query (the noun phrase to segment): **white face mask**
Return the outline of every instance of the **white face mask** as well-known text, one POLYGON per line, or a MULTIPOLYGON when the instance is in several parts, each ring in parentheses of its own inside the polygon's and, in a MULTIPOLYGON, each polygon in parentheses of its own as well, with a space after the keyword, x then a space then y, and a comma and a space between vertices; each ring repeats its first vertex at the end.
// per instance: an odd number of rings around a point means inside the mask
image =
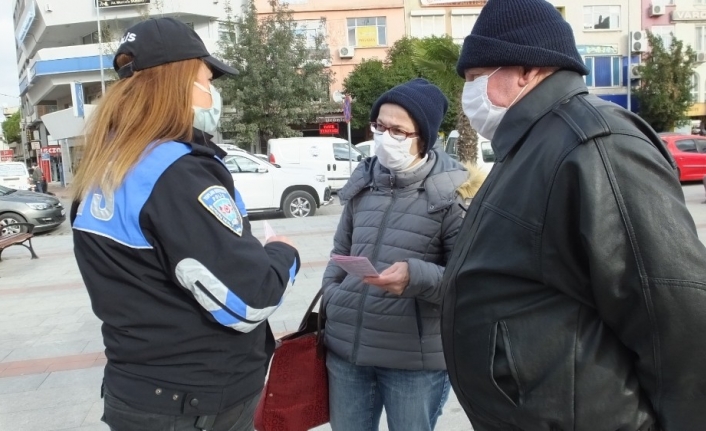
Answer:
POLYGON ((194 82, 194 85, 201 90, 211 95, 213 101, 211 108, 203 108, 194 106, 194 122, 193 126, 198 129, 203 131, 211 135, 216 135, 218 123, 220 119, 222 104, 222 100, 219 92, 212 84, 209 89, 204 88, 204 86, 197 82, 194 82))
MULTIPOLYGON (((487 91, 489 78, 502 68, 498 68, 489 75, 484 75, 477 78, 473 81, 465 83, 462 95, 462 105, 464 113, 469 119, 471 126, 482 136, 488 139, 492 140, 498 126, 509 108, 494 106, 490 100, 487 91)), ((511 107, 521 95, 526 87, 523 87, 510 105, 511 107)))
POLYGON ((402 141, 398 141, 390 136, 389 131, 379 134, 373 135, 374 141, 374 153, 382 165, 393 172, 398 172, 403 171, 408 168, 414 163, 416 156, 410 154, 413 139, 418 138, 408 138, 402 141))

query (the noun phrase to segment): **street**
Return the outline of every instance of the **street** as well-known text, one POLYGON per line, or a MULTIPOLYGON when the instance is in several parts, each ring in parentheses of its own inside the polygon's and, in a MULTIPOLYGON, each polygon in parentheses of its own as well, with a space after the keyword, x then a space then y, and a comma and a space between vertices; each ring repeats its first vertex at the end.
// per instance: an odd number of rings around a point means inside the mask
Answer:
MULTIPOLYGON (((26 249, 15 246, 4 253, 0 268, 0 430, 45 431, 104 431, 108 429, 100 420, 102 413, 100 386, 105 359, 99 321, 94 315, 73 256, 71 230, 67 221, 61 228, 49 234, 39 235, 33 242, 40 259, 32 262, 26 249)), ((312 218, 302 219, 289 219, 259 215, 252 217, 253 234, 264 240, 263 219, 267 218, 276 232, 290 237, 298 247, 303 263, 295 285, 287 295, 283 305, 269 320, 273 329, 278 334, 295 330, 307 306, 319 287, 323 271, 327 263, 341 208, 336 202, 312 218)), ((706 208, 703 184, 690 184, 683 187, 689 209, 694 217, 701 240, 706 242, 706 208)), ((468 420, 452 393, 436 428, 443 431, 472 430, 468 420)), ((317 430, 331 430, 327 425, 317 430)), ((67 196, 60 197, 68 204, 67 196)))

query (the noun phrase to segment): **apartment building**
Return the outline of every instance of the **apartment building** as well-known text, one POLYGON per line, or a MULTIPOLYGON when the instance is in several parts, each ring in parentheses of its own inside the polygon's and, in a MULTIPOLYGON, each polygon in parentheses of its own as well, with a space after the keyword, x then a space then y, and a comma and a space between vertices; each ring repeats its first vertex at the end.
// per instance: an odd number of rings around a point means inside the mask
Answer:
POLYGON ((668 47, 674 36, 692 47, 697 53, 697 66, 692 77, 692 97, 695 102, 688 114, 692 119, 706 120, 706 0, 643 0, 641 10, 642 28, 662 37, 664 43, 668 47))
MULTIPOLYGON (((190 25, 202 38, 211 51, 215 51, 225 15, 225 0, 12 0, 17 53, 17 63, 23 114, 23 149, 14 153, 20 158, 24 151, 28 160, 39 161, 51 180, 67 181, 81 154, 81 133, 84 116, 91 112, 91 103, 102 94, 102 81, 112 79, 112 55, 124 30, 148 16, 172 16, 190 25), (99 38, 98 27, 99 19, 103 29, 99 38), (105 71, 101 77, 101 66, 105 71)), ((239 0, 231 0, 232 7, 239 12, 241 6, 239 0)))
MULTIPOLYGON (((305 33, 313 43, 314 36, 318 34, 323 35, 331 55, 330 67, 333 74, 333 80, 330 90, 331 95, 342 90, 343 79, 364 59, 385 59, 388 49, 398 40, 405 36, 404 0, 357 0, 350 2, 338 0, 290 0, 286 2, 291 10, 299 32, 305 33)), ((269 14, 271 10, 267 0, 255 0, 259 14, 269 14)))
MULTIPOLYGON (((624 107, 628 106, 628 84, 629 77, 628 58, 632 64, 639 62, 639 56, 629 52, 629 31, 640 29, 642 0, 549 0, 573 27, 577 47, 591 73, 586 78, 586 82, 591 92, 624 107)), ((432 0, 405 0, 405 14, 407 33, 413 37, 422 37, 450 35, 459 45, 471 31, 476 20, 486 1, 432 0)), ((634 109, 632 102, 630 107, 634 109)))

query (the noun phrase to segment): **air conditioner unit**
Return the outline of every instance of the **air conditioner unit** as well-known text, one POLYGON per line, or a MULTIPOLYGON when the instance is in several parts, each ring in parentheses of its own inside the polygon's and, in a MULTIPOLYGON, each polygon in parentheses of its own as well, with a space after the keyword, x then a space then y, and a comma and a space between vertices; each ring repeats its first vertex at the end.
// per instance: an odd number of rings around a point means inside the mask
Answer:
POLYGON ((652 5, 650 9, 650 15, 651 17, 664 15, 665 11, 665 9, 663 5, 652 5))
POLYGON ((345 46, 340 48, 339 49, 339 57, 343 59, 344 58, 353 58, 355 53, 355 48, 352 46, 345 46))
POLYGON ((646 34, 644 30, 637 31, 631 32, 630 37, 630 44, 632 52, 645 52, 647 48, 647 39, 646 34))
POLYGON ((630 71, 629 73, 630 79, 639 79, 641 78, 641 74, 639 70, 640 64, 634 64, 630 65, 630 71))
POLYGON ((702 63, 706 62, 706 52, 699 52, 698 54, 697 52, 696 61, 698 63, 702 63))

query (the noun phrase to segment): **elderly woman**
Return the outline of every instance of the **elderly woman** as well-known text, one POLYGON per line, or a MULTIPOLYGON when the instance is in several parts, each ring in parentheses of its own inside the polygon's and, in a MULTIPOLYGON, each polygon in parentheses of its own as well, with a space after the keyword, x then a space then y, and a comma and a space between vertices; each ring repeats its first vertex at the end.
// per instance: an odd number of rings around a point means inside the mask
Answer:
POLYGON ((329 383, 331 424, 334 431, 377 431, 384 406, 390 430, 429 431, 433 429, 447 399, 450 386, 443 355, 440 334, 441 281, 444 268, 465 214, 462 204, 475 187, 468 184, 469 172, 442 151, 432 149, 449 103, 439 88, 422 79, 416 79, 391 89, 378 99, 371 112, 371 126, 374 137, 374 155, 359 166, 339 194, 345 208, 335 236, 332 254, 367 257, 380 273, 379 277, 361 279, 348 274, 331 261, 323 278, 325 312, 327 319, 325 337, 329 383))

